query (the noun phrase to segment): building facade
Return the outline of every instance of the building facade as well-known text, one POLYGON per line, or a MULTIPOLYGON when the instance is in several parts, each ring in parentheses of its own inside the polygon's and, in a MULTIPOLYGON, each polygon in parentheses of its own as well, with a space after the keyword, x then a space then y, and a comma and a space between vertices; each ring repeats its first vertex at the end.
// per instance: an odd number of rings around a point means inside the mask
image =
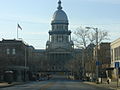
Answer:
POLYGON ((110 71, 108 71, 109 75, 106 74, 107 69, 110 68, 111 60, 110 46, 110 43, 100 43, 100 45, 98 45, 98 53, 99 67, 98 68, 99 72, 99 76, 102 77, 111 77, 110 71))
POLYGON ((11 78, 8 76, 7 76, 6 72, 12 72, 12 81, 18 81, 33 80, 32 77, 32 75, 37 73, 41 71, 45 71, 49 68, 47 68, 48 62, 46 58, 46 51, 45 49, 41 50, 42 49, 36 49, 32 46, 29 46, 28 44, 21 40, 11 39, 2 39, 4 40, 0 41, 0 81, 6 81, 7 78, 11 78))
POLYGON ((22 81, 26 79, 27 79, 28 76, 26 75, 25 74, 24 70, 26 70, 26 73, 29 69, 28 64, 28 55, 29 57, 28 52, 29 48, 28 50, 28 45, 22 41, 13 39, 14 40, 10 39, 12 40, 9 39, 9 40, 2 39, 4 40, 0 41, 0 63, 1 61, 0 66, 0 73, 1 79, 2 79, 6 80, 6 76, 5 78, 6 73, 4 72, 11 71, 13 72, 13 78, 14 76, 13 80, 16 81, 22 81))
POLYGON ((111 43, 111 64, 112 72, 112 76, 113 78, 117 78, 117 73, 116 75, 117 71, 119 74, 120 76, 120 67, 119 69, 120 65, 120 38, 116 40, 111 43), (117 66, 115 65, 116 61, 119 65, 117 66), (118 67, 118 71, 117 70, 118 67))
POLYGON ((49 67, 50 65, 49 69, 53 71, 64 71, 67 69, 64 66, 66 62, 67 61, 71 59, 72 57, 73 52, 74 48, 74 45, 72 40, 71 39, 71 32, 68 28, 69 23, 68 18, 66 14, 62 9, 61 5, 61 1, 59 0, 57 9, 53 15, 53 17, 51 23, 52 30, 49 31, 49 39, 46 44, 46 50, 47 58, 49 62, 49 67))
POLYGON ((94 56, 94 51, 95 45, 91 43, 91 45, 90 43, 84 51, 83 50, 84 54, 83 52, 84 56, 83 54, 84 58, 84 61, 85 71, 84 71, 86 75, 86 77, 90 77, 95 78, 95 73, 96 69, 94 68, 96 68, 94 56))
POLYGON ((95 45, 93 44, 88 45, 88 47, 86 49, 86 56, 87 58, 85 60, 85 69, 86 77, 92 77, 90 78, 95 79, 96 73, 96 67, 98 64, 98 77, 104 78, 108 76, 106 73, 107 70, 109 74, 109 77, 111 77, 111 76, 110 72, 111 73, 108 69, 110 68, 111 59, 110 50, 110 43, 100 43, 98 46, 97 55, 98 61, 97 62, 99 63, 96 63, 96 54, 95 45))

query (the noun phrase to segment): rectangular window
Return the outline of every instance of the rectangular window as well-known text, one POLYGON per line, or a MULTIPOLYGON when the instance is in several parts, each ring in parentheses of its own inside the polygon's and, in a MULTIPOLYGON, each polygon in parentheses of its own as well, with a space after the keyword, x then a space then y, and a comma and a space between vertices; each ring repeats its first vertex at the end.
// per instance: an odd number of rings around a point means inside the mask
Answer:
POLYGON ((111 58, 113 62, 113 49, 111 49, 111 58))
POLYGON ((58 42, 62 42, 62 36, 60 34, 58 37, 58 42))
POLYGON ((54 36, 52 36, 52 40, 50 41, 54 42, 54 36))
POLYGON ((68 30, 68 26, 66 24, 64 27, 65 30, 68 30))
POLYGON ((58 42, 58 36, 56 34, 56 42, 58 42))
POLYGON ((119 60, 119 48, 118 47, 114 49, 114 52, 115 60, 119 60))
POLYGON ((116 49, 114 47, 114 58, 116 61, 116 49))
POLYGON ((120 59, 120 45, 119 47, 119 61, 120 59))
POLYGON ((119 48, 117 46, 117 60, 119 60, 119 48))
POLYGON ((6 51, 7 55, 11 54, 10 53, 10 49, 7 48, 6 51))
POLYGON ((15 47, 13 50, 12 48, 12 54, 15 55, 16 53, 15 47))

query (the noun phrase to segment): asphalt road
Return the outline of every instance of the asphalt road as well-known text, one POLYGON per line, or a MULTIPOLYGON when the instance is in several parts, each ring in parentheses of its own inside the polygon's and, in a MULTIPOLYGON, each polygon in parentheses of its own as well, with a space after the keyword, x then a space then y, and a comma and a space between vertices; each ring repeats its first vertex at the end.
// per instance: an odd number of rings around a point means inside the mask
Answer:
POLYGON ((72 81, 74 80, 67 80, 65 77, 61 76, 54 76, 54 78, 50 80, 46 81, 41 81, 31 82, 26 84, 20 85, 11 86, 11 87, 0 88, 0 90, 110 90, 112 89, 108 89, 100 87, 99 87, 92 85, 86 84, 82 82, 76 80, 72 81))

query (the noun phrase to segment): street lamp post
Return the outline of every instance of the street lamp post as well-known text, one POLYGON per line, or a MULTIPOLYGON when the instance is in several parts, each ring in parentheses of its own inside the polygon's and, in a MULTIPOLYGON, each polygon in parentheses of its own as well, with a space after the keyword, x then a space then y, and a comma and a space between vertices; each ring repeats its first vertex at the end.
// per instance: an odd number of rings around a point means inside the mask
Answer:
POLYGON ((26 46, 25 48, 25 55, 24 68, 24 81, 26 81, 26 75, 27 69, 26 71, 27 67, 27 63, 26 50, 26 46))
POLYGON ((97 75, 99 74, 98 71, 99 73, 98 67, 99 63, 98 58, 98 28, 90 27, 86 27, 86 29, 93 29, 95 32, 96 38, 95 36, 96 40, 96 44, 95 51, 96 53, 95 54, 96 66, 96 78, 97 80, 99 76, 97 75))

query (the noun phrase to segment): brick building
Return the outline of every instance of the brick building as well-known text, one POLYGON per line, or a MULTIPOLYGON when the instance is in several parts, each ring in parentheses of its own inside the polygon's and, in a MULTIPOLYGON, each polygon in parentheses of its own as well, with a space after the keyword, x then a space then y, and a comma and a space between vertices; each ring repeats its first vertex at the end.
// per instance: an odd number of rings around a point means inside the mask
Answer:
MULTIPOLYGON (((99 75, 100 77, 108 77, 106 76, 106 71, 107 69, 110 68, 110 63, 111 63, 110 43, 100 43, 100 45, 98 46, 98 61, 99 61, 99 68, 98 69, 99 70, 99 75)), ((109 73, 109 77, 111 77, 109 73)), ((110 72, 109 72, 110 73, 110 72)))
POLYGON ((13 71, 14 78, 13 79, 13 80, 18 81, 25 80, 26 78, 24 77, 28 77, 27 74, 26 76, 24 71, 26 70, 27 71, 29 70, 28 63, 28 59, 29 55, 28 54, 29 50, 28 46, 29 47, 26 43, 20 40, 11 39, 5 40, 7 39, 2 39, 4 40, 0 41, 0 71, 2 79, 4 78, 4 79, 6 78, 2 76, 4 75, 5 77, 5 72, 8 71, 13 71))

